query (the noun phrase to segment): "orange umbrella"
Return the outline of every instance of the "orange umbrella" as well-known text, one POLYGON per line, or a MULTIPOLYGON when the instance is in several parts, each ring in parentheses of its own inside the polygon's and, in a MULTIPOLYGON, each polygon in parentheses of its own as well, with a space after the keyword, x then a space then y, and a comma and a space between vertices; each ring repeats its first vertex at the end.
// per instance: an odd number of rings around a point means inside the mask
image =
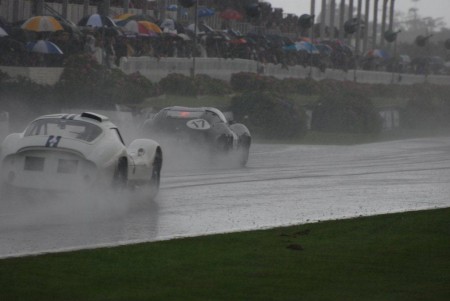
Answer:
POLYGON ((146 28, 151 31, 152 31, 156 33, 162 33, 162 31, 160 27, 156 24, 152 22, 146 21, 138 21, 138 23, 146 28))
POLYGON ((22 29, 31 31, 40 32, 52 32, 56 31, 63 30, 63 28, 59 21, 55 18, 51 16, 34 16, 36 17, 32 17, 25 22, 21 27, 22 29))
POLYGON ((229 8, 223 11, 219 14, 220 18, 228 20, 240 20, 243 18, 242 14, 235 10, 229 8))
POLYGON ((135 14, 129 13, 123 13, 125 14, 120 14, 114 17, 113 20, 116 21, 121 21, 126 20, 133 16, 135 16, 135 14))

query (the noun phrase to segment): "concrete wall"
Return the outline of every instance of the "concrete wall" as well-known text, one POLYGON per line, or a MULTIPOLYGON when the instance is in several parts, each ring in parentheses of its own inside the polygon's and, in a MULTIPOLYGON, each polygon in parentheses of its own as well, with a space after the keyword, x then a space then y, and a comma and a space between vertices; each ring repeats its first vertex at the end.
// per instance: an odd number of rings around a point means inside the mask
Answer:
MULTIPOLYGON (((434 75, 427 76, 410 74, 403 74, 384 72, 378 72, 359 70, 350 70, 346 72, 341 70, 329 69, 323 72, 316 68, 297 66, 284 68, 280 65, 268 64, 263 65, 251 60, 214 58, 196 58, 195 69, 195 74, 206 74, 212 77, 228 81, 233 73, 242 72, 256 72, 263 69, 262 74, 268 76, 273 76, 277 78, 306 78, 310 76, 316 80, 330 79, 339 80, 347 80, 356 81, 361 83, 384 84, 398 83, 399 84, 411 84, 427 82, 437 84, 450 85, 450 77, 434 75)), ((193 67, 193 60, 184 58, 166 58, 158 59, 150 57, 134 57, 130 58, 122 58, 120 68, 125 72, 129 74, 138 71, 151 80, 156 82, 170 73, 178 73, 189 75, 193 67)))
POLYGON ((58 68, 36 67, 20 67, 0 66, 0 70, 6 73, 10 76, 15 78, 20 76, 22 77, 29 78, 30 80, 40 84, 49 85, 53 85, 58 82, 64 68, 58 68))
MULTIPOLYGON (((376 72, 359 70, 355 71, 350 69, 347 73, 341 70, 327 69, 324 73, 316 68, 312 68, 299 66, 284 68, 280 65, 268 64, 263 65, 251 60, 214 58, 195 58, 195 74, 205 74, 218 79, 229 81, 233 73, 244 72, 257 72, 259 69, 263 75, 279 78, 307 78, 311 75, 313 79, 318 80, 328 79, 357 81, 361 83, 382 84, 389 84, 393 83, 404 84, 411 84, 427 82, 437 84, 446 85, 450 85, 450 77, 434 75, 427 76, 408 74, 394 74, 386 72, 376 72)), ((125 73, 130 74, 135 72, 139 72, 154 82, 157 82, 171 73, 179 73, 190 76, 193 66, 193 60, 184 58, 164 58, 158 59, 151 57, 133 57, 129 58, 122 58, 120 67, 125 73)), ((12 77, 21 76, 29 78, 37 83, 53 85, 58 81, 64 68, 24 67, 10 67, 0 66, 0 70, 7 73, 12 77)))

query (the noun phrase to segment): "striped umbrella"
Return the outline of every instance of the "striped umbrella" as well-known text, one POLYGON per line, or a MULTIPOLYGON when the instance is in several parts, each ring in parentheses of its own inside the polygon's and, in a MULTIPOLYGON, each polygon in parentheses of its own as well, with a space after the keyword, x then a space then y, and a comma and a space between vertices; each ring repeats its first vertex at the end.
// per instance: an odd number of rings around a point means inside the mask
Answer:
POLYGON ((3 37, 8 36, 7 32, 2 28, 0 26, 0 37, 3 37))
POLYGON ((22 29, 31 31, 40 32, 52 32, 56 31, 63 30, 63 28, 61 24, 54 17, 50 16, 34 16, 36 17, 32 17, 23 23, 21 27, 22 29))
POLYGON ((154 32, 157 33, 162 33, 162 31, 160 27, 156 24, 152 22, 146 21, 138 21, 139 25, 140 24, 149 30, 154 32))
POLYGON ((93 14, 83 18, 78 22, 78 26, 91 27, 115 27, 116 25, 114 21, 110 18, 109 17, 97 14, 93 14))
POLYGON ((30 42, 26 44, 26 49, 31 52, 41 53, 46 54, 63 54, 63 53, 59 47, 55 44, 49 41, 45 40, 39 40, 34 42, 30 42))
MULTIPOLYGON (((138 35, 145 36, 156 36, 157 32, 154 31, 148 28, 147 28, 145 24, 142 23, 145 21, 137 21, 131 20, 127 22, 123 28, 126 32, 130 32, 138 35)), ((159 32, 161 32, 161 31, 158 27, 159 32)))

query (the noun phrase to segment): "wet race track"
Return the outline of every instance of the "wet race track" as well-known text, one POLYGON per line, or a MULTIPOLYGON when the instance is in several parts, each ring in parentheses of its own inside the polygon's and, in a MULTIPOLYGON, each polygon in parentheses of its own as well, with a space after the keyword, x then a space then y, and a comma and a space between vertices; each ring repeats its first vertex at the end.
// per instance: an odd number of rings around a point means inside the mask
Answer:
POLYGON ((0 257, 6 257, 57 251, 124 244, 222 232, 228 232, 366 215, 450 206, 450 137, 436 137, 350 146, 273 145, 257 144, 252 146, 248 167, 244 169, 206 169, 194 164, 189 166, 165 158, 160 194, 154 202, 147 201, 143 195, 115 194, 109 191, 98 195, 63 196, 56 199, 26 199, 2 202, 0 206, 0 257))

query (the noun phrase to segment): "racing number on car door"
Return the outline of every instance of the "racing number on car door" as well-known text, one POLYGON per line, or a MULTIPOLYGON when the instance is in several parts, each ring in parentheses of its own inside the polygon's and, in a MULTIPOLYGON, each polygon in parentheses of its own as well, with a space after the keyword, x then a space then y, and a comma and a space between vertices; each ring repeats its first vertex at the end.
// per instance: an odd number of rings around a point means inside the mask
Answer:
POLYGON ((58 136, 50 135, 46 142, 45 147, 57 147, 59 142, 61 138, 61 136, 58 136))

